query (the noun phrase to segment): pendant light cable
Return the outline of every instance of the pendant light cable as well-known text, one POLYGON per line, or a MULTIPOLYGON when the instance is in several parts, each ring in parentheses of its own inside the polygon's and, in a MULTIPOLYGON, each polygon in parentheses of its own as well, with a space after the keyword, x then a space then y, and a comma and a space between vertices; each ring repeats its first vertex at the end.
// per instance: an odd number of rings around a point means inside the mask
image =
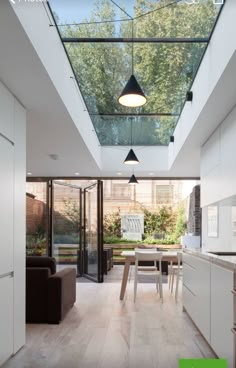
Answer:
POLYGON ((133 118, 131 118, 131 147, 132 149, 133 139, 133 135, 132 137, 133 131, 132 130, 133 118))
POLYGON ((134 24, 133 24, 134 22, 132 18, 132 73, 131 73, 133 76, 134 72, 134 41, 133 43, 134 39, 134 24))

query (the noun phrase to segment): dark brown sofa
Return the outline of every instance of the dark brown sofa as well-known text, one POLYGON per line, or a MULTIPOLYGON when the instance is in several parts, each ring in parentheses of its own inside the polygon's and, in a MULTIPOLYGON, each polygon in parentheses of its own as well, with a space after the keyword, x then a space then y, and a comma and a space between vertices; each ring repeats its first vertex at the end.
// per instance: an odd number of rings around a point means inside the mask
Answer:
POLYGON ((26 258, 26 323, 59 323, 65 316, 68 311, 73 305, 76 299, 76 270, 71 268, 66 268, 56 273, 56 260, 51 257, 30 256, 26 258))

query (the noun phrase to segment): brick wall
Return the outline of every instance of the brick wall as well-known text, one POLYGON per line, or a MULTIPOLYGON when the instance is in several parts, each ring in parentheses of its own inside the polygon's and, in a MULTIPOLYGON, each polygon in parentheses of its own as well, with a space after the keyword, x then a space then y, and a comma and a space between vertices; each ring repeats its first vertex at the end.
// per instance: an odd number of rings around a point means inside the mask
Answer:
POLYGON ((188 221, 187 226, 187 232, 197 236, 201 235, 201 217, 200 198, 200 185, 198 185, 193 188, 193 190, 191 194, 190 193, 189 213, 188 221))
POLYGON ((26 235, 30 235, 34 234, 38 232, 38 225, 42 226, 45 231, 46 229, 46 220, 47 222, 46 215, 46 204, 43 202, 38 200, 32 195, 28 193, 26 193, 26 235))

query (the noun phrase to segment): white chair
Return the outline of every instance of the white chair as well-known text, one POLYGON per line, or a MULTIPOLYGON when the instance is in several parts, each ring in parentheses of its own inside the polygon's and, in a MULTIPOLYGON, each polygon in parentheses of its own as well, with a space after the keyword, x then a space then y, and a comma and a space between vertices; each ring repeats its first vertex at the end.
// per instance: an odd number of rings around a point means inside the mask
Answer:
MULTIPOLYGON (((155 248, 135 248, 134 251, 137 252, 135 251, 140 252, 153 252, 157 249, 155 248)), ((134 266, 130 265, 129 276, 128 281, 129 279, 129 283, 131 281, 132 273, 132 267, 134 266)))
POLYGON ((178 300, 178 296, 179 282, 182 275, 182 252, 177 252, 177 265, 173 265, 173 262, 171 262, 169 270, 169 288, 171 288, 171 293, 173 293, 174 283, 175 278, 176 280, 175 297, 176 301, 178 300))
POLYGON ((160 293, 160 297, 163 303, 162 277, 161 267, 162 253, 160 252, 147 250, 146 252, 143 250, 139 251, 135 251, 135 266, 134 287, 134 303, 136 300, 137 287, 138 279, 138 275, 155 275, 156 277, 156 286, 158 292, 158 289, 160 293), (153 261, 153 266, 139 266, 139 261, 153 261), (159 264, 159 270, 157 270, 157 261, 159 264))

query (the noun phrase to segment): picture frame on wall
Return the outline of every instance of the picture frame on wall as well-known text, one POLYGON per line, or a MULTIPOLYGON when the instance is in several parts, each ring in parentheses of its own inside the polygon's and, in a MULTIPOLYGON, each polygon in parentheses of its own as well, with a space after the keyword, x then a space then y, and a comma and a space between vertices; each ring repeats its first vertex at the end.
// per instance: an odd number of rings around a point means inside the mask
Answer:
POLYGON ((236 206, 232 206, 232 233, 233 237, 236 237, 236 206))
POLYGON ((218 237, 218 206, 216 205, 212 206, 208 206, 208 217, 207 215, 208 221, 208 237, 218 237))

